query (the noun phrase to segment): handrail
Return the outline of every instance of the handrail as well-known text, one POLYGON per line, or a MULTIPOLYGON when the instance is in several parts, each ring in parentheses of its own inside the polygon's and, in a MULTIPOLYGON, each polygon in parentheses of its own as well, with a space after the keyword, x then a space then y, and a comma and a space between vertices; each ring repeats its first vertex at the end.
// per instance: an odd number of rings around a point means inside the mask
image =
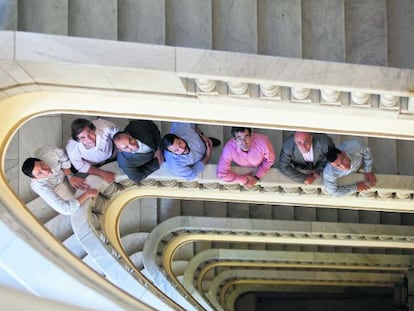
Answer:
POLYGON ((239 284, 278 284, 305 285, 345 286, 374 287, 389 287, 401 282, 404 278, 404 274, 390 273, 381 273, 383 274, 371 273, 341 272, 336 271, 335 273, 329 272, 284 271, 266 271, 258 269, 254 270, 231 269, 218 274, 216 278, 211 282, 207 296, 210 302, 215 308, 215 310, 223 310, 221 306, 225 306, 225 297, 230 290, 239 284))
POLYGON ((252 250, 210 249, 199 253, 191 259, 184 273, 184 287, 190 292, 201 291, 202 283, 204 279, 209 271, 218 267, 229 266, 254 267, 254 266, 287 268, 292 267, 300 267, 324 269, 351 270, 401 271, 407 270, 411 263, 411 255, 375 254, 353 254, 351 257, 343 256, 343 254, 319 252, 294 252, 274 251, 252 250), (198 277, 194 282, 194 276, 198 277))
MULTIPOLYGON (((87 200, 82 206, 71 215, 71 221, 73 230, 83 248, 92 256, 97 264, 108 279, 114 284, 136 298, 140 301, 142 310, 153 310, 153 308, 167 310, 172 309, 179 310, 183 310, 155 287, 148 281, 146 277, 131 264, 123 265, 119 260, 120 255, 114 250, 110 244, 106 244, 106 239, 105 234, 95 229, 96 225, 91 218, 91 200, 87 200)), ((86 179, 89 185, 102 191, 108 186, 101 178, 90 174, 86 179)), ((104 169, 112 171, 118 175, 118 180, 122 179, 122 173, 117 165, 111 163, 104 166, 104 169)))
POLYGON ((298 221, 282 221, 272 220, 217 218, 198 217, 174 217, 158 225, 150 234, 144 247, 144 263, 148 272, 152 277, 162 279, 163 284, 171 283, 171 288, 176 286, 186 295, 190 295, 176 278, 172 269, 172 262, 175 254, 180 247, 188 243, 200 241, 213 241, 247 243, 271 243, 342 246, 361 247, 378 247, 414 249, 414 228, 388 225, 348 224, 338 224, 298 221), (163 276, 165 271, 167 277, 163 276))
MULTIPOLYGON (((206 73, 200 68, 192 72, 187 67, 186 63, 189 58, 190 49, 146 45, 122 42, 110 42, 102 40, 47 35, 19 32, 0 32, 0 40, 2 48, 2 61, 8 64, 16 65, 14 75, 7 71, 0 87, 1 91, 0 154, 1 176, 0 181, 1 199, 6 208, 23 227, 38 231, 42 230, 26 211, 24 206, 9 186, 5 174, 5 153, 12 136, 23 123, 37 116, 60 113, 127 117, 160 120, 177 120, 226 125, 248 125, 272 129, 300 129, 334 133, 358 134, 367 136, 414 139, 414 123, 409 116, 401 116, 402 109, 410 113, 410 102, 412 95, 409 88, 414 71, 354 65, 346 68, 363 71, 364 79, 369 74, 377 76, 380 80, 366 79, 370 84, 349 86, 345 81, 342 87, 337 87, 337 82, 315 80, 316 70, 313 75, 284 77, 293 94, 294 88, 313 88, 312 81, 318 81, 318 88, 323 88, 358 94, 358 92, 391 96, 391 102, 395 102, 393 96, 407 97, 400 101, 401 106, 382 106, 362 104, 363 109, 357 109, 352 106, 309 105, 308 97, 303 102, 284 98, 265 101, 258 97, 254 98, 233 96, 224 96, 219 91, 216 96, 196 91, 191 93, 191 83, 199 83, 200 75, 210 78, 217 74, 219 84, 242 77, 240 70, 214 73, 206 73), (170 81, 160 89, 151 85, 146 88, 141 88, 145 83, 136 83, 136 79, 145 80, 155 72, 160 73, 170 81), (93 71, 98 79, 79 79, 83 75, 70 70, 74 65, 82 72, 93 71), (130 79, 124 84, 118 80, 119 74, 130 74, 130 79), (59 51, 59 57, 49 54, 50 50, 59 51), (103 73, 103 68, 111 68, 111 73, 103 73), (350 115, 354 117, 352 125, 348 124, 350 115), (101 52, 101 57, 96 57, 96 50, 101 52), (238 113, 233 114, 236 106, 238 113), (119 57, 120 50, 124 57, 119 57), (382 126, 387 121, 387 127, 382 126), (40 42, 47 44, 33 44, 40 42)), ((249 193, 249 197, 243 194, 244 188, 238 187, 239 197, 246 201, 262 197, 271 203, 274 195, 279 203, 311 205, 315 203, 307 196, 297 195, 293 203, 289 202, 293 195, 276 195, 277 191, 270 193, 262 190, 249 193)), ((302 66, 331 66, 337 70, 345 68, 329 62, 320 62, 253 56, 263 66, 269 63, 285 68, 286 62, 302 66)), ((225 52, 208 54, 197 50, 191 60, 206 60, 205 56, 211 55, 210 60, 219 57, 226 59, 235 56, 240 60, 248 56, 225 52)), ((285 84, 268 72, 264 77, 241 82, 249 84, 285 84)), ((403 207, 397 211, 410 211, 412 193, 403 193, 392 203, 403 207)), ((57 253, 63 248, 39 232, 36 236, 57 253)), ((324 197, 325 206, 332 205, 340 206, 341 199, 324 197)), ((373 211, 382 200, 367 199, 365 204, 373 211)), ((226 189, 220 199, 225 201, 231 191, 224 184, 217 189, 226 189)), ((86 273, 88 280, 94 279, 91 274, 86 273)), ((300 195, 304 188, 296 187, 300 195)), ((179 187, 187 184, 178 181, 179 187)), ((354 77, 357 84, 362 80, 354 77)), ((70 263, 71 268, 80 267, 70 263)))

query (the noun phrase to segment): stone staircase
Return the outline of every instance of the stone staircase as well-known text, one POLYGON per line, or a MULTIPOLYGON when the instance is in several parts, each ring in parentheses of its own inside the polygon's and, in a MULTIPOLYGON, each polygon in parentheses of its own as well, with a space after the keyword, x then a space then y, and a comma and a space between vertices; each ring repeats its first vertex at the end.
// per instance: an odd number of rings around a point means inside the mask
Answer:
POLYGON ((33 1, 27 0, 3 1, 3 16, 0 27, 6 30, 16 30, 63 35, 189 47, 196 48, 221 50, 278 56, 405 68, 414 68, 409 51, 413 49, 414 25, 408 17, 414 12, 414 7, 410 0, 398 1, 349 1, 339 0, 333 1, 245 0, 241 1, 233 0, 177 0, 167 1, 163 0, 147 1, 117 0, 101 1, 63 0, 55 1, 49 0, 33 1))
MULTIPOLYGON (((414 16, 414 3, 408 0, 398 1, 366 1, 320 0, 316 1, 284 0, 167 0, 138 1, 128 0, 69 0, 9 0, 1 3, 0 29, 25 31, 72 36, 229 51, 287 57, 414 69, 414 63, 411 53, 414 47, 414 24, 409 17, 414 16)), ((192 216, 274 219, 359 223, 410 225, 414 224, 414 216, 410 214, 294 206, 273 206, 257 204, 194 201, 181 201, 173 199, 145 199, 131 204, 122 213, 120 230, 123 245, 127 253, 138 268, 142 268, 142 255, 143 239, 158 224, 169 218, 182 215, 192 216)), ((387 139, 372 137, 358 137, 370 146, 374 155, 374 171, 381 174, 404 175, 414 175, 414 145, 412 141, 387 139)), ((380 252, 378 251, 329 246, 277 245, 254 245, 202 242, 188 247, 178 253, 174 270, 180 276, 186 262, 194 255, 208 248, 231 248, 318 252, 380 252)), ((67 217, 59 217, 32 200, 33 212, 40 222, 78 257, 93 266, 93 261, 74 239, 67 217)), ((229 127, 201 125, 202 129, 207 135, 219 138, 224 142, 231 137, 229 127)), ((278 156, 283 141, 291 132, 257 129, 270 136, 278 156)), ((388 254, 413 254, 408 250, 387 249, 379 251, 388 254)), ((354 137, 345 135, 332 135, 336 144, 354 137)), ((65 134, 70 117, 63 115, 60 122, 65 134)), ((23 196, 27 195, 27 187, 18 183, 16 190, 23 196)), ((169 122, 159 122, 163 133, 168 132, 169 122)), ((217 163, 219 152, 216 148, 211 163, 217 163)), ((28 145, 23 147, 17 141, 18 149, 37 147, 28 145)))

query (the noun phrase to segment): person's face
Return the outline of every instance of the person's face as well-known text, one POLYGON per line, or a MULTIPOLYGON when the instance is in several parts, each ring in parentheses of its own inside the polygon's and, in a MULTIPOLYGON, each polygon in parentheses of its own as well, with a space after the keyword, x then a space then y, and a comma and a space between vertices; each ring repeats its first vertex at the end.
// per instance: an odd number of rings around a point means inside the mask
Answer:
POLYGON ((188 153, 189 151, 187 144, 183 139, 179 138, 175 138, 172 145, 169 146, 168 149, 171 152, 175 154, 180 155, 188 153))
POLYGON ((337 158, 335 161, 331 162, 331 165, 339 170, 349 170, 351 166, 351 162, 348 156, 343 152, 339 154, 338 154, 337 158))
POLYGON ((80 142, 87 148, 92 148, 96 146, 96 135, 95 130, 93 130, 87 127, 85 127, 79 134, 77 137, 80 142))
POLYGON ((295 143, 301 153, 307 153, 310 151, 312 144, 312 135, 308 133, 298 132, 296 134, 295 132, 294 139, 295 143))
POLYGON ((244 132, 236 132, 234 138, 238 147, 242 150, 244 151, 248 151, 250 149, 251 143, 251 135, 250 135, 248 130, 244 130, 244 132))
POLYGON ((36 161, 33 168, 32 174, 34 179, 41 179, 46 178, 52 175, 52 170, 45 162, 41 161, 36 161))
POLYGON ((118 150, 124 152, 136 152, 139 148, 139 146, 135 138, 134 138, 129 134, 121 134, 119 138, 115 141, 115 144, 118 150))

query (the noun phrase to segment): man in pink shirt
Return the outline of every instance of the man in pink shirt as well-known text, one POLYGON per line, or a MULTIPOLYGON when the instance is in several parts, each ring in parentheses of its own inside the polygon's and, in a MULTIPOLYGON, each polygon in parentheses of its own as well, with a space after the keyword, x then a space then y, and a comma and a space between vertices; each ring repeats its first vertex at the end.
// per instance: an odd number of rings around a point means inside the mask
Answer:
POLYGON ((217 177, 227 182, 240 183, 247 187, 252 187, 269 171, 275 160, 275 156, 273 147, 268 137, 261 134, 252 133, 251 128, 239 127, 232 127, 231 132, 233 138, 228 141, 224 147, 217 166, 217 177), (244 167, 256 167, 257 169, 256 174, 252 173, 241 175, 235 173, 231 171, 231 166, 232 162, 244 167))

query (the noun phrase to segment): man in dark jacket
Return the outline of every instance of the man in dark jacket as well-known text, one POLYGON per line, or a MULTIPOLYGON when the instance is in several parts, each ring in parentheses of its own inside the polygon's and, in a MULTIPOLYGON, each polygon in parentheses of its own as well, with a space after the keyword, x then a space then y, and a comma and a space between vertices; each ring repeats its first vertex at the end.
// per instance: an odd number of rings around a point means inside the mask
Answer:
POLYGON ((159 168, 163 161, 163 154, 159 148, 161 138, 159 129, 153 121, 145 120, 132 120, 126 127, 124 131, 116 133, 113 138, 113 141, 118 151, 117 156, 118 165, 132 181, 137 182, 142 180, 159 168))
POLYGON ((328 150, 335 147, 331 138, 324 134, 314 134, 296 131, 294 135, 288 138, 283 144, 279 160, 279 169, 283 174, 300 183, 311 184, 319 177, 327 163, 327 159, 326 157, 328 150))

